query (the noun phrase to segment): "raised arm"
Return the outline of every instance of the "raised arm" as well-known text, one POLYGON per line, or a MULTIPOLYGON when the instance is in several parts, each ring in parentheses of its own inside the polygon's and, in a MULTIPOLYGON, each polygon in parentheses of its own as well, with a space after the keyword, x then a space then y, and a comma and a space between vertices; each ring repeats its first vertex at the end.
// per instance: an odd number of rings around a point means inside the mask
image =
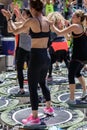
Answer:
POLYGON ((22 24, 21 26, 17 27, 12 20, 13 19, 9 19, 8 22, 8 26, 10 26, 10 27, 14 33, 16 36, 16 34, 20 34, 20 33, 28 31, 30 27, 30 24, 31 20, 29 19, 22 24))
POLYGON ((60 36, 65 35, 69 33, 72 33, 73 32, 77 34, 77 30, 80 31, 78 30, 79 28, 77 24, 73 24, 68 27, 64 28, 63 30, 59 30, 54 24, 52 25, 51 23, 51 28, 53 32, 54 32, 58 35, 62 35, 60 36))
POLYGON ((30 27, 31 19, 31 18, 27 20, 22 24, 21 24, 18 28, 12 20, 12 17, 10 12, 3 9, 2 12, 2 13, 6 18, 8 22, 9 31, 10 31, 14 32, 15 36, 16 34, 20 34, 20 33, 28 31, 30 27))
MULTIPOLYGON (((14 35, 14 33, 8 21, 8 31, 9 33, 13 33, 14 35)), ((22 25, 24 23, 20 22, 14 22, 15 26, 18 27, 22 25)))

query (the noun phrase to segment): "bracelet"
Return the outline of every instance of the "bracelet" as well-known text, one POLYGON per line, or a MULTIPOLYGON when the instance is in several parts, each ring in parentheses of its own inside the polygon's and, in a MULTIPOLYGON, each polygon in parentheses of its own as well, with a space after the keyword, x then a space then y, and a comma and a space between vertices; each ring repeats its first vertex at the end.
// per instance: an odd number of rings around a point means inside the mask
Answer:
POLYGON ((8 21, 12 20, 13 19, 9 18, 8 21))

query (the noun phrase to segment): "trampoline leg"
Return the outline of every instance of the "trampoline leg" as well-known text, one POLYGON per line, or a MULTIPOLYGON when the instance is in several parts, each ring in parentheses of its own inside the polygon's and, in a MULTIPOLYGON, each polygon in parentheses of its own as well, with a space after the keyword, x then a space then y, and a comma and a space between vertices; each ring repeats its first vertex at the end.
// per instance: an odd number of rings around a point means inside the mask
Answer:
POLYGON ((84 107, 84 113, 86 119, 87 117, 87 109, 85 108, 84 107))
POLYGON ((7 130, 9 130, 9 126, 7 126, 7 130))
POLYGON ((4 129, 5 128, 5 124, 2 124, 2 128, 4 129))

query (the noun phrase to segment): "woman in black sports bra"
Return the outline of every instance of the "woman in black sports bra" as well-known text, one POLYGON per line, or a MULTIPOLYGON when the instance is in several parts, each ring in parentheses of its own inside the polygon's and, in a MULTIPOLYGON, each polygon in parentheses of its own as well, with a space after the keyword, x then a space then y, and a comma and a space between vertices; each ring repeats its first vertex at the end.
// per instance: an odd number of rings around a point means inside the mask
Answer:
POLYGON ((72 16, 72 25, 71 25, 68 27, 62 30, 61 31, 52 24, 51 28, 53 28, 51 29, 59 35, 64 35, 68 33, 72 33, 73 49, 72 53, 72 57, 69 67, 69 74, 68 76, 69 80, 70 96, 67 102, 69 104, 76 104, 76 102, 74 98, 75 84, 75 77, 77 77, 81 84, 83 88, 82 98, 86 96, 86 86, 85 81, 83 77, 80 72, 81 70, 84 66, 84 65, 83 61, 86 60, 87 60, 87 46, 85 43, 84 45, 84 40, 86 39, 83 39, 87 37, 86 36, 84 32, 84 29, 82 23, 84 21, 85 17, 85 15, 83 11, 81 10, 76 10, 76 11, 72 16))
POLYGON ((8 24, 14 32, 16 34, 18 34, 27 30, 30 30, 30 34, 32 39, 31 50, 31 56, 28 73, 29 86, 30 98, 31 103, 32 113, 27 119, 23 119, 22 122, 25 124, 40 124, 40 118, 38 116, 38 96, 37 91, 38 83, 39 83, 42 90, 42 92, 46 100, 46 107, 44 109, 44 113, 51 115, 54 113, 54 109, 51 106, 51 101, 50 92, 46 84, 45 80, 47 73, 50 62, 50 59, 47 50, 47 45, 49 37, 49 30, 50 32, 49 25, 50 25, 47 19, 47 18, 42 15, 43 5, 43 4, 41 0, 30 0, 30 9, 31 13, 33 16, 33 18, 29 18, 22 26, 18 28, 16 27, 15 26, 11 18, 11 14, 7 11, 6 10, 2 10, 3 15, 6 16, 8 23, 8 24))

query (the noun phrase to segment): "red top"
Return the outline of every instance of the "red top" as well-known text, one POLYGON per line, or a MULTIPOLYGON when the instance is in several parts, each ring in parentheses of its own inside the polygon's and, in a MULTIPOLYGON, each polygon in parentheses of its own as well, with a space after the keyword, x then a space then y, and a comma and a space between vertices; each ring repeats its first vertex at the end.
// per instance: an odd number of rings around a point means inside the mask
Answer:
POLYGON ((52 42, 52 44, 51 45, 55 52, 56 51, 60 50, 64 50, 68 51, 68 45, 67 41, 63 41, 61 42, 52 42))

